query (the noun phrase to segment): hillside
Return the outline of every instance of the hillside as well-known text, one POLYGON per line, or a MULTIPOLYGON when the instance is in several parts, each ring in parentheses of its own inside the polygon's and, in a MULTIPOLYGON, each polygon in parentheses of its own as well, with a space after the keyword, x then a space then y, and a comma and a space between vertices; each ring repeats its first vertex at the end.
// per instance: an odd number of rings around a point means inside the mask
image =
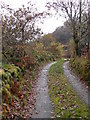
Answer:
POLYGON ((60 42, 64 44, 68 43, 72 36, 72 31, 71 33, 70 27, 67 22, 68 21, 66 21, 63 26, 56 28, 56 29, 52 34, 53 38, 54 36, 56 40, 58 42, 60 42))

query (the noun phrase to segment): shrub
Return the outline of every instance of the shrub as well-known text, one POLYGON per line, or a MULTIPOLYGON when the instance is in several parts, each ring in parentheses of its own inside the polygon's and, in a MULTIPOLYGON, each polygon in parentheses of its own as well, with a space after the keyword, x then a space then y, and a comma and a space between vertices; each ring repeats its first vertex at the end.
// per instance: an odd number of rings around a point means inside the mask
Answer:
POLYGON ((78 57, 74 58, 71 58, 71 61, 70 61, 72 69, 76 72, 75 73, 79 75, 79 76, 82 80, 86 80, 86 81, 90 82, 89 78, 90 70, 89 68, 90 64, 88 60, 86 58, 82 57, 78 57))

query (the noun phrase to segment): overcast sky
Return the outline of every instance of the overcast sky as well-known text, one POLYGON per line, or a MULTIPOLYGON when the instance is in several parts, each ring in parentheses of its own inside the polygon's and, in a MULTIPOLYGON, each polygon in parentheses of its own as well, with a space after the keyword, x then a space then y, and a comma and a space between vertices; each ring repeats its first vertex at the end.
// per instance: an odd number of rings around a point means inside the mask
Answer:
MULTIPOLYGON (((44 20, 44 24, 41 24, 37 25, 42 29, 43 32, 47 34, 48 33, 50 33, 54 31, 57 27, 62 26, 65 20, 62 18, 61 17, 57 19, 57 17, 53 16, 55 17, 51 17, 44 20)), ((30 0, 0 0, 1 1, 9 5, 13 8, 16 9, 22 6, 23 5, 27 5, 27 2, 30 1, 30 0)), ((31 0, 33 2, 31 3, 35 3, 37 7, 40 11, 44 11, 45 9, 45 7, 46 3, 51 1, 51 2, 54 0, 31 0)))

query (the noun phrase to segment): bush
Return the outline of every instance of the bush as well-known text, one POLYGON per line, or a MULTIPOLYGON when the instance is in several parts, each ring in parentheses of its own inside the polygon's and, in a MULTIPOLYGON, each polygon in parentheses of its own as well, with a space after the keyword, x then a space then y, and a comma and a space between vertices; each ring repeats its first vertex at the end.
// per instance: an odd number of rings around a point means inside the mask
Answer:
POLYGON ((88 67, 90 67, 90 63, 86 58, 82 57, 75 57, 77 58, 72 58, 70 61, 71 66, 75 73, 79 75, 79 77, 83 80, 88 81, 88 83, 90 83, 89 76, 90 72, 90 68, 88 67))

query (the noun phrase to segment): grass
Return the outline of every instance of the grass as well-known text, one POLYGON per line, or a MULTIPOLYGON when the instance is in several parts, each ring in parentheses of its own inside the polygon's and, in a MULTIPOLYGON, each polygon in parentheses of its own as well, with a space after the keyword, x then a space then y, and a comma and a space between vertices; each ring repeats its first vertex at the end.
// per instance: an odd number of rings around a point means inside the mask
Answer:
POLYGON ((76 93, 73 89, 69 82, 68 83, 64 75, 62 65, 64 62, 64 60, 62 59, 51 67, 49 73, 49 93, 52 101, 54 105, 54 117, 57 118, 57 117, 64 118, 79 118, 84 119, 84 118, 88 119, 88 110, 89 110, 87 105, 81 101, 79 97, 78 97, 76 93))
POLYGON ((75 73, 79 76, 80 79, 85 81, 86 83, 90 84, 90 78, 89 80, 90 72, 90 61, 83 57, 83 56, 81 57, 71 58, 70 63, 71 67, 75 73))

